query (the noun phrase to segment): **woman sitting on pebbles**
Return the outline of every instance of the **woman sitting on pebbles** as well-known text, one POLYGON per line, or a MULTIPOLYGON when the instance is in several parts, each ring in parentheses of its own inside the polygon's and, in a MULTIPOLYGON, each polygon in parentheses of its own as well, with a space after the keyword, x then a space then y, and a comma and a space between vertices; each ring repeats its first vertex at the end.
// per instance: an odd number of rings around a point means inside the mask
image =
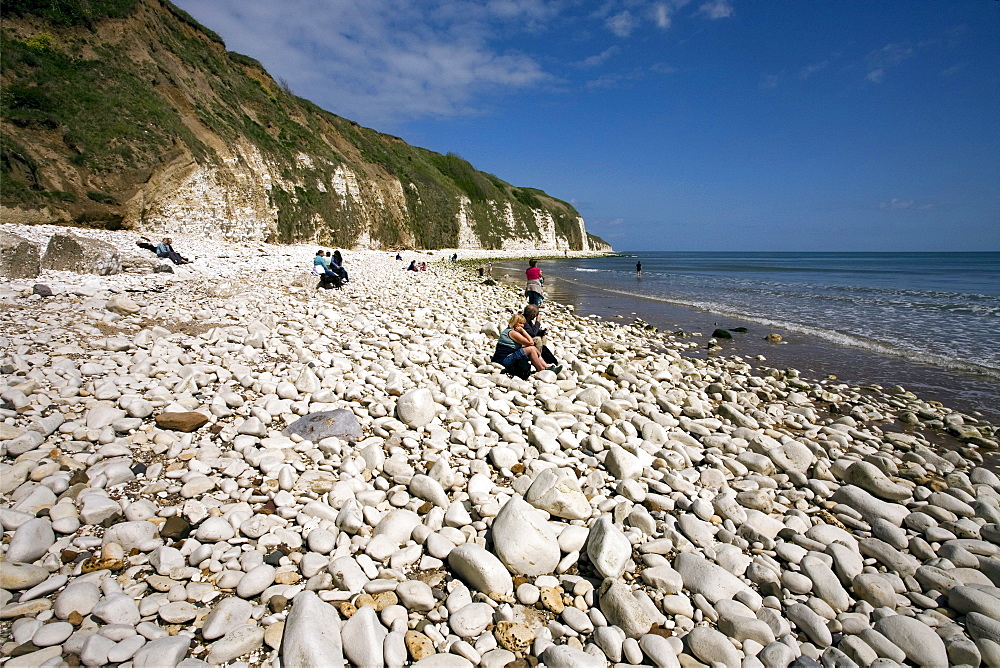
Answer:
POLYGON ((540 371, 548 369, 558 374, 563 368, 559 365, 548 366, 542 358, 538 348, 534 344, 532 338, 527 333, 524 328, 526 320, 523 314, 517 312, 500 335, 492 361, 499 363, 504 367, 507 372, 526 378, 530 373, 530 369, 524 369, 521 360, 528 360, 535 369, 540 371))

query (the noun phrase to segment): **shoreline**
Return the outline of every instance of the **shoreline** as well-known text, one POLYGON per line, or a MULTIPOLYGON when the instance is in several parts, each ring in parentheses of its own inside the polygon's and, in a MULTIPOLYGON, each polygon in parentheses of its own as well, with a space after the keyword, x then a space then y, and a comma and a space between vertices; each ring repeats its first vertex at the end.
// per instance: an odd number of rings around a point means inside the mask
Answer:
MULTIPOLYGON (((498 329, 523 303, 520 286, 486 285, 460 262, 432 261, 427 272, 406 272, 393 251, 344 251, 351 280, 342 290, 320 291, 309 272, 316 245, 246 247, 178 235, 176 249, 197 259, 168 273, 153 273, 154 259, 133 247, 136 233, 59 229, 112 243, 124 257, 126 272, 108 277, 47 270, 37 279, 0 280, 0 522, 4 530, 0 624, 6 666, 85 656, 88 663, 178 664, 182 659, 274 665, 309 661, 494 667, 531 657, 550 665, 788 665, 798 658, 871 664, 877 657, 922 665, 1000 663, 993 626, 1000 599, 1000 481, 981 461, 998 447, 994 426, 897 390, 882 391, 760 366, 732 354, 689 355, 705 341, 587 317, 568 305, 547 301, 542 315, 563 372, 541 372, 522 382, 489 363, 498 329), (32 293, 36 282, 50 285, 52 297, 32 293), (300 419, 319 413, 328 419, 305 425, 300 419)), ((495 251, 440 250, 430 257, 498 258, 495 251)), ((5 225, 1 229, 39 240, 53 230, 5 225)))
MULTIPOLYGON (((876 349, 852 345, 801 331, 797 328, 763 324, 751 318, 724 314, 693 306, 581 284, 561 276, 553 276, 546 286, 552 298, 574 305, 579 313, 594 314, 612 321, 630 323, 639 318, 663 331, 683 331, 700 345, 687 354, 696 356, 719 355, 740 355, 758 367, 794 368, 816 379, 835 377, 853 385, 902 386, 923 398, 941 403, 958 411, 973 414, 994 424, 1000 423, 1000 381, 988 373, 973 369, 946 367, 876 349), (718 339, 718 348, 706 348, 716 327, 726 328, 745 327, 749 332, 732 332, 733 339, 718 339), (777 343, 764 340, 769 333, 778 333, 783 339, 777 343)), ((521 282, 518 268, 509 268, 504 278, 512 286, 521 282)))

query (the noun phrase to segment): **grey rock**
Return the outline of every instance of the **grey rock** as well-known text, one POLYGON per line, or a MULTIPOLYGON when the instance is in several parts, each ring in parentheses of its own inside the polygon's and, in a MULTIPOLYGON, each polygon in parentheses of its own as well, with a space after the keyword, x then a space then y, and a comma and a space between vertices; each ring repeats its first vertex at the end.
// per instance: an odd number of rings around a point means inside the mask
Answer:
POLYGON ((600 609, 609 622, 620 628, 629 638, 637 638, 649 632, 650 628, 657 620, 643 605, 628 586, 609 578, 605 580, 600 589, 600 609))
POLYGON ((713 604, 723 599, 734 598, 738 592, 751 591, 748 585, 732 574, 698 554, 690 552, 681 552, 674 560, 673 567, 682 577, 685 588, 694 593, 698 593, 702 595, 713 604))
POLYGON ((943 641, 930 627, 915 618, 899 615, 891 615, 879 619, 875 624, 875 629, 905 653, 906 657, 916 665, 925 666, 948 666, 947 652, 943 641))
POLYGON ((13 591, 17 591, 31 588, 45 581, 49 576, 48 570, 42 567, 29 564, 19 564, 3 560, 0 564, 0 588, 13 591))
POLYGON ((866 538, 859 541, 859 548, 862 555, 875 558, 889 570, 902 576, 913 575, 920 566, 920 562, 911 555, 904 553, 885 542, 875 538, 866 538))
POLYGON ((897 527, 901 525, 905 517, 910 514, 908 509, 904 506, 879 499, 858 486, 852 485, 842 485, 829 499, 837 503, 842 503, 858 511, 862 516, 869 523, 876 518, 882 518, 897 527))
POLYGON ((500 509, 491 527, 494 550, 496 555, 513 574, 535 576, 553 572, 558 564, 561 554, 556 534, 549 525, 542 513, 518 496, 514 496, 500 509))
POLYGON ((948 606, 962 614, 976 612, 985 615, 993 619, 1000 620, 1000 589, 994 587, 974 586, 956 586, 948 591, 948 606))
POLYGON ((594 656, 582 651, 566 645, 552 645, 545 650, 540 657, 547 668, 603 668, 607 665, 605 660, 594 656))
POLYGON ((488 595, 495 594, 507 597, 513 594, 513 581, 505 566, 497 557, 480 546, 473 543, 466 543, 457 547, 448 554, 448 564, 462 580, 475 589, 488 595))
POLYGON ((373 607, 366 606, 361 608, 344 623, 341 629, 341 636, 344 655, 351 664, 357 666, 383 666, 383 644, 388 631, 380 622, 378 616, 373 607))
POLYGON ((257 649, 263 645, 264 629, 254 623, 242 625, 228 631, 225 636, 213 643, 206 659, 210 664, 219 664, 227 662, 257 649))
POLYGON ((912 496, 911 490, 903 485, 894 482, 874 465, 866 461, 857 461, 849 466, 845 474, 845 482, 858 486, 876 497, 891 501, 905 501, 912 496))
POLYGON ((741 665, 742 658, 740 654, 724 634, 712 628, 699 626, 694 628, 685 638, 685 642, 690 652, 699 659, 708 664, 718 663, 727 666, 737 666, 741 665))
POLYGON ((363 432, 355 414, 347 409, 334 409, 336 410, 313 413, 300 418, 285 428, 282 433, 287 436, 297 435, 316 444, 324 438, 335 437, 347 441, 360 441, 363 437, 363 432))
POLYGON ((132 664, 134 668, 175 668, 183 660, 188 651, 192 638, 184 635, 175 635, 156 639, 144 645, 132 658, 132 664))
POLYGON ((631 556, 632 546, 627 537, 614 525, 609 516, 605 515, 597 519, 591 527, 586 546, 587 555, 595 569, 605 578, 616 578, 622 575, 631 556))
POLYGON ((46 518, 37 518, 28 521, 23 524, 15 531, 8 548, 6 560, 13 562, 31 563, 39 559, 45 554, 55 541, 55 537, 51 522, 46 518))
POLYGON ((206 617, 202 631, 203 637, 207 640, 214 640, 223 636, 231 630, 246 623, 250 618, 254 608, 250 602, 236 597, 228 597, 221 600, 206 617))
POLYGON ((122 269, 122 262, 117 250, 114 246, 100 240, 81 237, 70 233, 56 233, 50 238, 41 262, 41 268, 46 269, 96 274, 104 276, 120 273, 122 269))
POLYGON ((0 276, 8 278, 36 278, 40 272, 40 253, 37 245, 17 235, 0 231, 0 276))
POLYGON ((824 648, 832 645, 832 635, 823 618, 806 605, 799 603, 794 603, 786 609, 786 617, 791 621, 819 647, 824 648))
POLYGON ((884 577, 876 573, 861 573, 854 578, 852 586, 855 596, 869 603, 876 608, 881 607, 896 608, 896 594, 891 582, 884 577))
POLYGON ((299 593, 293 600, 292 608, 285 621, 280 651, 282 666, 301 666, 305 668, 345 665, 341 634, 341 621, 335 608, 321 600, 314 592, 306 590, 299 593))

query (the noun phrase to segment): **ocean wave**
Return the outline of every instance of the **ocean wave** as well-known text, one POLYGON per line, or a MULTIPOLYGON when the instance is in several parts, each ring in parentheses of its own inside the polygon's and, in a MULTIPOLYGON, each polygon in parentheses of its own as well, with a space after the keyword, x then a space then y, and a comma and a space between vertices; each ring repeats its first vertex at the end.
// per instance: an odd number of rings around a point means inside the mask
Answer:
MULTIPOLYGON (((1000 381, 1000 366, 991 360, 977 359, 973 351, 964 351, 961 357, 941 353, 919 348, 913 343, 898 339, 892 342, 856 332, 845 332, 819 325, 813 325, 789 319, 780 314, 776 316, 765 316, 758 312, 745 311, 726 304, 704 299, 688 299, 613 288, 576 281, 568 281, 576 284, 603 292, 705 310, 727 318, 739 319, 822 339, 835 343, 902 358, 919 363, 928 364, 952 370, 983 375, 991 379, 1000 381)), ((841 317, 841 323, 862 328, 863 319, 841 317)), ((826 312, 827 316, 835 315, 844 316, 840 309, 826 312)))

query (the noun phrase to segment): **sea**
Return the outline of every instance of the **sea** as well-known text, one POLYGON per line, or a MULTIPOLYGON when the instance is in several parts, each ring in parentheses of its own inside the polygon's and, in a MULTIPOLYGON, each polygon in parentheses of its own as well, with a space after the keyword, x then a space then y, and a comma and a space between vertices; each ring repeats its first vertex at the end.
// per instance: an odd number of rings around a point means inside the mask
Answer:
MULTIPOLYGON (((609 256, 541 260, 547 297, 574 306, 578 314, 629 323, 641 320, 662 329, 702 335, 694 355, 709 355, 705 342, 715 329, 747 328, 747 333, 735 332, 732 340, 720 340, 723 354, 736 354, 774 368, 795 368, 818 379, 833 377, 853 385, 900 386, 922 397, 1000 425, 1000 252, 936 253, 647 252, 624 252, 609 256), (782 343, 769 343, 763 339, 771 332, 782 335, 782 343)), ((523 267, 506 260, 499 267, 509 281, 523 281, 523 267)))

